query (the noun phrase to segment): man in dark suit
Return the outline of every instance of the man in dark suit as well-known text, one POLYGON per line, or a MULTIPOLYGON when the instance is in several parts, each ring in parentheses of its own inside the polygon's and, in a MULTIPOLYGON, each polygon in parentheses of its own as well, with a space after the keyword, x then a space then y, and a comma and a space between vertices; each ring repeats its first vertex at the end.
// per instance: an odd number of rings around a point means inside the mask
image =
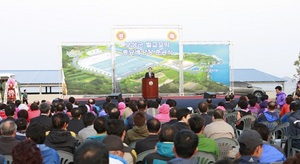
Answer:
POLYGON ((145 75, 145 78, 154 78, 155 77, 153 72, 152 71, 152 67, 150 67, 149 66, 148 71, 145 75))
POLYGON ((43 125, 44 128, 45 126, 46 131, 50 131, 52 128, 52 122, 49 116, 50 114, 50 110, 51 108, 49 104, 45 103, 41 103, 40 107, 39 108, 41 113, 40 116, 33 118, 30 120, 30 123, 38 123, 42 125, 43 125))

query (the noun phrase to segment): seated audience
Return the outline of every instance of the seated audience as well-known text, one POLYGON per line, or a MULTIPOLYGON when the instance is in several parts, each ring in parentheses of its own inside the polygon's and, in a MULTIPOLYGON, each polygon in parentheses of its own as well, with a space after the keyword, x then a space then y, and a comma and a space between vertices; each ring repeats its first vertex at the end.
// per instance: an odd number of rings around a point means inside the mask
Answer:
POLYGON ((37 103, 33 103, 30 105, 30 109, 28 111, 28 121, 30 122, 32 118, 34 118, 40 116, 40 114, 39 105, 37 103))
POLYGON ((243 130, 244 126, 244 121, 240 121, 242 117, 248 115, 252 115, 251 111, 248 108, 248 102, 244 100, 240 100, 238 103, 238 105, 240 108, 240 109, 237 114, 237 120, 238 120, 236 124, 236 128, 242 130, 243 130))
POLYGON ((0 130, 2 135, 0 137, 0 154, 5 155, 11 155, 13 147, 19 143, 21 142, 15 138, 17 129, 17 125, 13 122, 15 121, 7 120, 0 124, 0 130))
POLYGON ((217 106, 212 103, 212 99, 211 98, 207 98, 206 101, 208 105, 208 109, 215 109, 217 106))
POLYGON ((170 110, 170 106, 167 104, 162 104, 160 108, 158 110, 158 114, 154 117, 157 119, 161 122, 169 122, 170 120, 169 112, 170 110))
POLYGON ((138 112, 135 112, 133 117, 134 125, 132 129, 128 130, 125 137, 124 142, 129 145, 129 144, 138 140, 146 138, 149 134, 147 130, 146 123, 145 125, 146 119, 146 117, 145 112, 140 111, 136 111, 138 112))
POLYGON ((157 101, 149 100, 148 99, 147 106, 147 112, 149 115, 156 116, 158 114, 158 110, 160 106, 157 101))
POLYGON ((163 126, 169 126, 174 124, 178 122, 176 115, 177 112, 177 108, 173 107, 171 109, 170 107, 169 118, 170 116, 170 121, 163 124, 163 126))
POLYGON ((203 133, 205 126, 205 120, 201 117, 196 115, 196 116, 191 117, 188 122, 189 122, 189 126, 190 126, 192 131, 196 133, 198 136, 198 151, 201 151, 214 154, 217 158, 219 155, 219 149, 217 143, 212 139, 205 137, 203 133))
MULTIPOLYGON (((291 112, 289 119, 288 117, 289 127, 289 129, 288 133, 290 134, 287 135, 292 136, 299 136, 300 134, 300 121, 299 123, 300 117, 300 109, 299 105, 300 106, 298 101, 296 101, 295 104, 296 108, 295 106, 295 110, 292 114, 291 112)), ((298 139, 293 139, 292 142, 292 146, 296 148, 300 149, 300 140, 298 139)))
POLYGON ((185 108, 180 108, 182 109, 178 109, 176 112, 176 115, 178 122, 173 125, 173 126, 177 128, 178 132, 179 131, 183 129, 190 129, 189 125, 188 124, 188 120, 191 116, 191 111, 189 109, 185 108))
POLYGON ((267 106, 270 100, 269 101, 269 96, 266 94, 264 94, 261 98, 261 103, 259 104, 260 108, 260 110, 262 110, 266 108, 267 108, 267 106))
POLYGON ((17 126, 16 139, 21 141, 26 139, 26 131, 28 124, 26 120, 27 119, 22 118, 18 118, 15 122, 17 126))
POLYGON ((157 144, 158 140, 158 134, 160 131, 160 129, 161 125, 159 120, 154 118, 147 121, 147 128, 149 135, 147 137, 136 142, 135 149, 137 154, 141 153, 142 152, 147 150, 154 149, 156 144, 157 144))
POLYGON ((107 120, 103 117, 99 117, 95 119, 94 124, 94 129, 96 130, 97 134, 93 136, 89 136, 87 139, 102 141, 106 136, 105 123, 107 122, 104 120, 107 120))
POLYGON ((231 125, 225 122, 224 119, 224 111, 220 110, 221 109, 216 109, 214 112, 213 117, 213 121, 212 123, 207 125, 204 129, 204 130, 203 134, 207 137, 213 139, 222 138, 220 137, 233 138, 231 139, 235 138, 235 135, 234 130, 231 125))
POLYGON ((280 117, 281 117, 287 113, 291 112, 290 111, 289 107, 290 107, 291 102, 294 101, 293 97, 291 96, 287 96, 285 102, 286 102, 283 106, 280 113, 280 117))
POLYGON ((44 126, 46 130, 46 131, 50 131, 52 128, 52 122, 50 117, 49 116, 51 112, 51 108, 49 104, 45 103, 41 103, 40 107, 39 108, 40 112, 40 116, 35 117, 30 120, 30 123, 38 123, 44 126))
POLYGON ((227 111, 228 110, 232 111, 235 107, 236 105, 231 102, 232 99, 231 99, 230 95, 226 95, 225 98, 224 107, 227 111))
POLYGON ((45 133, 46 131, 44 126, 38 123, 33 123, 29 125, 26 132, 26 137, 31 140, 37 144, 36 146, 40 149, 43 159, 43 163, 46 164, 51 164, 55 163, 59 164, 60 162, 60 158, 56 150, 53 149, 45 145, 44 142, 46 137, 45 133))
POLYGON ((249 100, 249 104, 248 108, 251 112, 252 113, 257 115, 257 114, 259 110, 256 106, 256 100, 255 99, 251 99, 249 100))
POLYGON ((212 121, 212 117, 207 114, 208 108, 209 110, 208 103, 204 102, 202 102, 198 104, 199 113, 201 117, 205 120, 205 126, 211 123, 212 121))
POLYGON ((123 160, 124 152, 124 146, 120 137, 115 135, 109 135, 105 137, 102 142, 104 143, 109 151, 109 163, 114 164, 127 164, 126 160, 124 158, 123 160))
POLYGON ((85 126, 82 120, 82 116, 80 108, 74 108, 71 112, 72 118, 69 123, 68 127, 67 128, 68 131, 71 131, 75 133, 75 134, 79 134, 77 133, 85 127, 85 126))
POLYGON ((174 140, 174 148, 175 158, 169 161, 168 160, 168 164, 180 164, 185 163, 194 164, 198 164, 198 160, 192 156, 195 155, 197 153, 198 149, 197 150, 198 142, 198 138, 196 134, 190 130, 182 130, 176 133, 174 140))
POLYGON ((107 136, 108 135, 116 135, 120 137, 123 142, 124 146, 124 158, 127 162, 129 164, 134 164, 137 158, 137 156, 135 150, 129 147, 128 146, 128 145, 124 143, 124 139, 126 134, 125 128, 126 129, 125 125, 123 120, 113 119, 111 120, 107 120, 106 127, 107 136))
POLYGON ((262 145, 263 145, 263 141, 260 135, 257 131, 253 130, 245 130, 243 132, 238 139, 239 145, 240 145, 239 152, 236 157, 237 158, 235 162, 238 163, 249 163, 258 164, 260 163, 259 159, 261 155, 263 150, 262 145))
POLYGON ((76 135, 73 134, 69 131, 67 131, 67 127, 69 122, 69 118, 66 114, 62 113, 57 113, 52 116, 52 129, 47 135, 44 144, 56 150, 61 150, 69 152, 73 154, 78 144, 77 140, 75 138, 76 135))
POLYGON ((279 121, 280 117, 278 112, 275 110, 276 106, 276 103, 272 101, 271 100, 268 104, 268 110, 260 115, 259 117, 258 115, 258 119, 257 119, 259 123, 265 121, 272 122, 279 121))
POLYGON ((89 136, 93 136, 97 134, 96 130, 94 128, 94 121, 96 117, 93 113, 87 112, 89 113, 86 113, 83 117, 83 122, 85 126, 85 128, 84 128, 78 132, 79 142, 80 143, 86 142, 85 141, 89 136))
POLYGON ((173 149, 174 145, 174 138, 177 132, 177 129, 173 126, 164 126, 161 130, 159 134, 159 141, 156 145, 156 151, 153 153, 149 154, 143 159, 143 163, 152 164, 168 163, 166 162, 172 159, 176 157, 175 156, 173 149))
POLYGON ((19 143, 13 148, 12 153, 13 164, 42 164, 43 162, 43 158, 41 154, 40 150, 33 141, 29 140, 24 140, 19 143))
POLYGON ((78 148, 75 152, 73 157, 74 161, 74 164, 109 164, 109 152, 106 146, 106 145, 101 142, 92 140, 88 140, 90 141, 87 141, 78 147, 78 148))
POLYGON ((263 142, 262 149, 263 150, 261 155, 260 158, 260 163, 264 163, 281 162, 286 160, 286 159, 283 153, 279 150, 273 146, 269 144, 270 136, 269 129, 266 125, 259 123, 261 124, 257 124, 254 126, 254 130, 255 130, 259 133, 262 138, 263 142))

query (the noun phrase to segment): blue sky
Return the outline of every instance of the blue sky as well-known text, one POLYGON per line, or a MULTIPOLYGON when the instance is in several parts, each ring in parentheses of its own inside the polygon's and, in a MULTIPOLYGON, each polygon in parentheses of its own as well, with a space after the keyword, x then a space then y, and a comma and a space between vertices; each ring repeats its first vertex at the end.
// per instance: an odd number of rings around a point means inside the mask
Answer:
POLYGON ((112 40, 112 28, 116 25, 181 25, 183 29, 182 41, 232 41, 231 58, 232 68, 254 68, 279 77, 287 76, 291 77, 296 73, 293 63, 297 58, 300 48, 300 23, 299 19, 300 13, 300 1, 256 0, 247 1, 233 0, 212 1, 196 0, 176 1, 162 0, 130 0, 126 1, 118 0, 50 0, 0 0, 0 47, 1 59, 0 70, 13 69, 35 69, 39 70, 52 69, 61 69, 61 58, 59 54, 59 44, 64 43, 79 42, 83 43, 90 42, 107 42, 112 40))

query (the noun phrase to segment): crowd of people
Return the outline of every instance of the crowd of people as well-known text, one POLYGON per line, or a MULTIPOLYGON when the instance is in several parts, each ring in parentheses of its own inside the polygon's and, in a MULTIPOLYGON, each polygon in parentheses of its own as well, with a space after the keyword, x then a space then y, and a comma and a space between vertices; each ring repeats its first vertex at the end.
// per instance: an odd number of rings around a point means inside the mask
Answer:
MULTIPOLYGON (((102 107, 97 106, 95 99, 90 99, 84 104, 79 104, 73 96, 66 100, 56 98, 52 102, 44 101, 35 101, 28 105, 22 103, 18 100, 4 104, 0 104, 0 133, 0 163, 5 161, 4 155, 11 155, 15 164, 22 163, 56 163, 60 163, 60 158, 58 150, 74 154, 74 164, 94 163, 133 164, 138 163, 149 164, 168 163, 172 164, 183 163, 200 163, 196 155, 199 151, 211 154, 215 157, 215 163, 264 163, 281 162, 289 164, 299 160, 299 154, 287 159, 286 155, 289 149, 270 143, 270 129, 264 122, 278 122, 278 125, 289 121, 289 136, 296 136, 300 134, 300 103, 293 95, 285 95, 280 86, 276 86, 277 97, 275 101, 270 101, 266 94, 259 101, 254 95, 241 96, 237 99, 233 94, 226 95, 224 100, 215 105, 211 97, 199 103, 198 108, 194 110, 189 108, 176 108, 177 102, 172 99, 167 99, 162 105, 162 98, 158 96, 157 100, 135 99, 126 98, 116 103, 108 96, 102 107), (237 141, 239 145, 236 154, 230 154, 226 157, 221 158, 219 146, 216 140, 221 138, 226 138, 237 141), (243 130, 244 124, 242 117, 252 114, 256 119, 252 126, 253 130, 244 130, 241 134, 237 134, 237 129, 243 130), (235 113, 237 120, 233 127, 225 117, 230 113, 235 113), (147 151, 149 152, 142 160, 138 160, 137 156, 147 151), (212 110, 211 114, 207 112, 212 110)), ((292 142, 293 147, 300 148, 300 139, 292 142)))

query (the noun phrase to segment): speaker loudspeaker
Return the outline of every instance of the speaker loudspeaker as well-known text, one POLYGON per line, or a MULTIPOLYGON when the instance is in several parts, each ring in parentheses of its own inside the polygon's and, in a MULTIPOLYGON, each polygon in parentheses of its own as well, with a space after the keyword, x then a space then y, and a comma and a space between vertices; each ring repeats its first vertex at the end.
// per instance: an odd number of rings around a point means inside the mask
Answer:
POLYGON ((112 99, 121 100, 122 98, 122 94, 120 93, 112 93, 109 95, 107 96, 110 97, 112 99))

